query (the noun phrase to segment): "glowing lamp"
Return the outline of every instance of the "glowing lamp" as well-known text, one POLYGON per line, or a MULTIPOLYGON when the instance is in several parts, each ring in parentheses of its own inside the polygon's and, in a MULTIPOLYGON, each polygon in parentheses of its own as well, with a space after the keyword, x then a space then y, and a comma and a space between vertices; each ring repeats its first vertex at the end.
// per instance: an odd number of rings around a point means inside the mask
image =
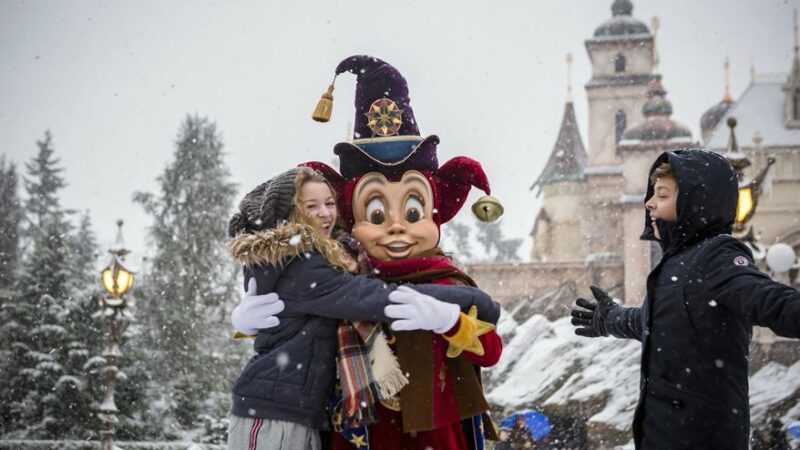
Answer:
POLYGON ((743 224, 747 222, 754 210, 755 203, 754 201, 752 188, 748 185, 739 188, 738 195, 738 201, 736 215, 736 224, 743 224))
POLYGON ((115 257, 109 265, 102 272, 102 281, 105 288, 111 296, 116 298, 121 297, 131 290, 134 282, 134 274, 123 266, 115 257))

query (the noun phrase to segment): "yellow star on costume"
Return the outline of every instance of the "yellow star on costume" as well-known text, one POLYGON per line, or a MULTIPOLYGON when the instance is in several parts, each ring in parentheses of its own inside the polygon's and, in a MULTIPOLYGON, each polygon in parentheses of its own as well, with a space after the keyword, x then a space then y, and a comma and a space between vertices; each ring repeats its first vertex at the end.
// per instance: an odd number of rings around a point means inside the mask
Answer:
POLYGON ((479 337, 490 332, 494 329, 494 325, 477 319, 477 308, 473 305, 470 309, 468 314, 460 313, 458 325, 458 330, 453 336, 441 335, 450 343, 446 355, 452 359, 460 355, 462 351, 467 351, 473 353, 478 356, 484 355, 485 351, 479 339, 479 337))
POLYGON ((365 436, 361 435, 353 434, 353 436, 350 440, 350 442, 356 446, 356 448, 361 449, 359 448, 368 446, 364 439, 365 436))

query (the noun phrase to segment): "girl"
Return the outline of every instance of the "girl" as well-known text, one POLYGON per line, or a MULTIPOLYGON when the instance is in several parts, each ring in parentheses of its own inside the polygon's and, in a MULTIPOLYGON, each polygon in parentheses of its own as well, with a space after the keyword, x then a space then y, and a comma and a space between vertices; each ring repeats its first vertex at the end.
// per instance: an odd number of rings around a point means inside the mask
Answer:
MULTIPOLYGON (((229 225, 229 253, 244 266, 244 283, 250 295, 233 315, 236 328, 242 330, 242 318, 263 318, 273 312, 254 314, 245 307, 250 304, 271 304, 264 294, 275 292, 285 306, 280 316, 281 327, 257 330, 254 347, 258 354, 252 357, 234 384, 232 413, 228 445, 229 450, 321 449, 319 430, 329 430, 329 420, 325 408, 336 377, 337 327, 341 319, 374 322, 392 322, 383 311, 390 304, 389 295, 397 287, 379 280, 349 274, 357 268, 340 243, 330 238, 338 216, 332 187, 321 175, 309 168, 297 168, 286 172, 259 186, 244 198, 229 225)), ((463 286, 419 285, 413 290, 405 288, 404 321, 426 330, 449 330, 458 322, 461 310, 467 310, 474 305, 480 310, 492 310, 498 307, 489 296, 476 289, 463 286)), ((396 361, 388 361, 389 369, 384 370, 368 367, 364 374, 371 379, 365 384, 378 392, 395 392, 403 386, 402 372, 398 378, 396 361)), ((272 306, 281 304, 272 296, 272 306)))

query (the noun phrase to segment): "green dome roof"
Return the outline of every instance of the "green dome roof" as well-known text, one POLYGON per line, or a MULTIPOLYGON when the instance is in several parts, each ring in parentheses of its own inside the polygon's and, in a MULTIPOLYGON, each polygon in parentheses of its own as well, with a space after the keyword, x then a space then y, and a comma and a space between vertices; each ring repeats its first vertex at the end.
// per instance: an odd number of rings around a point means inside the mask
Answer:
POLYGON ((660 78, 655 78, 650 83, 647 95, 649 100, 643 105, 642 110, 645 120, 625 131, 623 135, 623 140, 633 140, 652 141, 669 140, 677 138, 691 138, 691 132, 685 127, 677 123, 670 119, 672 112, 672 104, 665 98, 666 92, 661 83, 660 78))
POLYGON ((594 33, 594 37, 622 37, 630 35, 649 34, 649 29, 644 23, 632 17, 633 4, 629 0, 615 0, 612 6, 612 11, 613 17, 599 26, 594 33))

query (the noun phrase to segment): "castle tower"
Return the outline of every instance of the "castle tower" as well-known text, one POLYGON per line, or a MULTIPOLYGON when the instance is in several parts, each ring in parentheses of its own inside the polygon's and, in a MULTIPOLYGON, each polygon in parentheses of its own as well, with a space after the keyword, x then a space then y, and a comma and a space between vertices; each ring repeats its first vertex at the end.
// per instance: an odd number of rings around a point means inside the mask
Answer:
MULTIPOLYGON (((545 168, 530 188, 539 188, 539 195, 543 195, 543 203, 535 222, 532 234, 534 244, 531 256, 533 261, 543 262, 584 261, 585 255, 584 241, 581 230, 582 201, 586 193, 586 186, 583 173, 586 165, 587 155, 577 125, 571 93, 571 82, 568 82, 568 93, 559 133, 545 168)), ((572 63, 571 55, 567 55, 568 74, 572 63)))
POLYGON ((626 130, 617 148, 617 153, 623 161, 624 192, 621 199, 624 248, 623 252, 624 264, 624 293, 626 304, 637 304, 643 301, 646 289, 646 277, 660 256, 660 248, 655 243, 639 240, 644 228, 644 199, 647 188, 649 170, 653 162, 662 152, 690 147, 694 145, 690 131, 684 126, 671 119, 672 105, 666 98, 666 92, 661 83, 661 77, 659 75, 649 83, 646 103, 642 107, 643 120, 626 130))
POLYGON ((800 128, 800 44, 798 34, 797 13, 795 9, 794 16, 794 58, 792 63, 792 67, 785 85, 782 87, 785 93, 784 108, 784 118, 787 128, 800 128))
POLYGON ((645 24, 632 17, 633 6, 629 0, 615 0, 612 6, 612 18, 600 25, 595 31, 593 37, 584 42, 592 65, 592 79, 585 85, 589 106, 589 166, 615 166, 619 161, 615 153, 616 146, 628 124, 635 123, 641 120, 640 110, 644 102, 648 84, 654 77, 654 38, 645 24))
POLYGON ((587 194, 584 207, 583 234, 586 238, 586 259, 591 265, 594 261, 605 260, 622 261, 624 257, 623 224, 623 197, 625 181, 623 175, 622 158, 617 153, 617 146, 629 124, 641 122, 643 118, 641 111, 647 97, 648 84, 658 76, 653 73, 657 62, 654 50, 654 37, 646 25, 632 16, 633 6, 630 0, 615 0, 611 8, 612 18, 601 24, 595 31, 593 37, 584 42, 592 65, 592 77, 585 86, 587 94, 589 115, 588 140, 588 164, 584 173, 587 181, 587 194))

